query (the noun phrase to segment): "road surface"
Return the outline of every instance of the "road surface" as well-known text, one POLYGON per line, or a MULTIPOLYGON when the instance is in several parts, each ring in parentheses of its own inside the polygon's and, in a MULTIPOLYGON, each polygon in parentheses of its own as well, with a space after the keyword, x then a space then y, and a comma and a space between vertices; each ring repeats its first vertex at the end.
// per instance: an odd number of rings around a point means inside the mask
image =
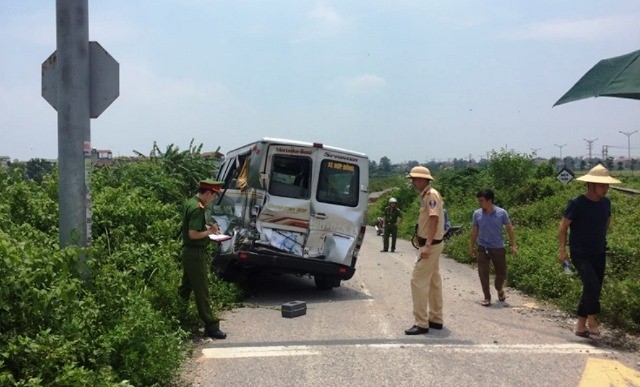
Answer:
POLYGON ((245 307, 225 312, 222 328, 228 335, 227 341, 198 340, 192 357, 183 367, 182 380, 194 386, 422 386, 429 385, 452 386, 562 386, 640 385, 640 355, 610 348, 599 342, 574 336, 572 329, 573 319, 509 288, 506 303, 498 302, 496 295, 490 308, 481 306, 481 290, 475 269, 442 256, 440 265, 444 290, 444 329, 417 336, 406 336, 403 331, 413 325, 409 282, 416 251, 408 241, 398 240, 396 253, 380 253, 382 239, 369 227, 360 255, 355 276, 332 291, 317 291, 311 278, 306 277, 261 275, 252 283, 245 307), (280 304, 295 300, 307 301, 307 314, 296 318, 281 318, 280 304))

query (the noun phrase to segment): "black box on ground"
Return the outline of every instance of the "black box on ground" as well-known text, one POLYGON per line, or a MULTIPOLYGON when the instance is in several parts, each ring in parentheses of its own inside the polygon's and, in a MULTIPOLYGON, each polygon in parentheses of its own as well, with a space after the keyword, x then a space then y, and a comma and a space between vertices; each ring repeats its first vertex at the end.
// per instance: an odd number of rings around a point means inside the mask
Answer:
POLYGON ((301 316, 306 314, 307 307, 306 306, 306 302, 302 301, 293 301, 282 304, 281 309, 282 313, 282 317, 291 318, 301 316))

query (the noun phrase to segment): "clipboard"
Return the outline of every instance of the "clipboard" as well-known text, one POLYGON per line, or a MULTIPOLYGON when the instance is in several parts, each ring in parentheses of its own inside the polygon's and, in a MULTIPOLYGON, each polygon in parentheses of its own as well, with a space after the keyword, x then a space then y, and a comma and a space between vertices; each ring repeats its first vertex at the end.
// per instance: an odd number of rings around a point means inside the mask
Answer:
POLYGON ((219 242, 221 242, 229 240, 232 238, 230 235, 220 234, 210 234, 209 237, 212 241, 219 242))

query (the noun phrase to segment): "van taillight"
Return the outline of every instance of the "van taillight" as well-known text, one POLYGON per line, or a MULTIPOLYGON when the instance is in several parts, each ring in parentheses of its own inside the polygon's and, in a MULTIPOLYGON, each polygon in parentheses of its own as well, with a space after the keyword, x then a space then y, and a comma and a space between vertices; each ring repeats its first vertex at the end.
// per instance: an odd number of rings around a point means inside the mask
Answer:
POLYGON ((342 267, 340 267, 338 271, 339 271, 339 274, 345 274, 347 273, 347 269, 342 267))
POLYGON ((249 257, 248 253, 242 252, 238 254, 238 258, 241 259, 247 259, 249 257))
POLYGON ((315 143, 314 141, 313 146, 315 148, 323 149, 323 144, 321 143, 315 143))

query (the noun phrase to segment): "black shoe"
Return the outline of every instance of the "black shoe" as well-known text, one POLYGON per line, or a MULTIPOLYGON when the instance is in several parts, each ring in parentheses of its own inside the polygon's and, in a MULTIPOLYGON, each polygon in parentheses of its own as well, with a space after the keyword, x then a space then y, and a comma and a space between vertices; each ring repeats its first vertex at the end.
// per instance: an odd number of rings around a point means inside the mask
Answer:
POLYGON ((211 330, 206 333, 206 336, 215 339, 226 339, 227 336, 226 333, 222 332, 222 331, 218 329, 216 330, 211 330))
POLYGON ((395 249, 391 249, 391 252, 395 252, 395 249))
POLYGON ((414 335, 425 334, 429 332, 429 328, 423 328, 416 325, 415 324, 412 328, 405 330, 405 334, 408 335, 414 335))
POLYGON ((386 250, 380 250, 380 252, 389 252, 386 250))
POLYGON ((443 324, 441 323, 437 323, 429 321, 429 328, 431 328, 439 330, 443 329, 443 324))

